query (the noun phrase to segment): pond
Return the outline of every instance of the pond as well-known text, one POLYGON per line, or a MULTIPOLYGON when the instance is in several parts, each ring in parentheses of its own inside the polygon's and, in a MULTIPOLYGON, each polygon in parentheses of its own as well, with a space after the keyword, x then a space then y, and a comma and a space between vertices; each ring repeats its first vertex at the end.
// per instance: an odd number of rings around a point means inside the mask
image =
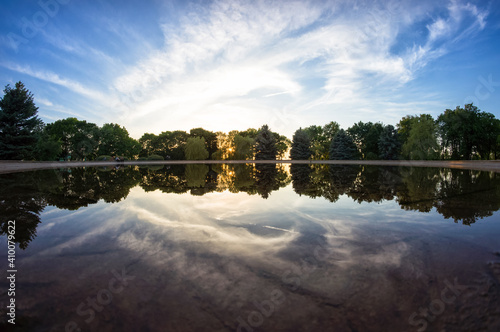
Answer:
POLYGON ((79 168, 7 174, 0 175, 1 255, 3 274, 8 270, 7 241, 9 221, 15 221, 15 295, 7 292, 13 280, 1 279, 2 331, 363 331, 500 331, 500 173, 434 168, 364 166, 245 164, 239 165, 190 165, 110 168, 79 168), (7 322, 11 298, 15 300, 15 329, 7 322))

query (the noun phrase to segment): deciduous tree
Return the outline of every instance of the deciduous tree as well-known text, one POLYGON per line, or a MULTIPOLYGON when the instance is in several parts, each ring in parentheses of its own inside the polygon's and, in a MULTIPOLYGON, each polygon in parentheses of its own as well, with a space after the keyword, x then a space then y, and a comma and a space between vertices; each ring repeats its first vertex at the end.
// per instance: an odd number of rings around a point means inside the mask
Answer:
POLYGON ((185 148, 185 156, 187 160, 204 160, 208 158, 209 154, 206 148, 205 141, 206 140, 202 137, 191 137, 187 139, 187 142, 185 148))
POLYGON ((408 139, 402 147, 402 154, 405 159, 418 160, 433 160, 439 158, 439 146, 437 142, 436 125, 431 115, 423 114, 418 117, 413 118, 410 124, 410 130, 408 139))

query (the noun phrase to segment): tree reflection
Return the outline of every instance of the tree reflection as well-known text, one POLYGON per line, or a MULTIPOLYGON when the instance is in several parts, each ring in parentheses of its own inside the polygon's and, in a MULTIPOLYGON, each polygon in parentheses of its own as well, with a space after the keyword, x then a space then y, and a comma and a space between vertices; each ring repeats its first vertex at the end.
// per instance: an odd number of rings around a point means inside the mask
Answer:
POLYGON ((329 187, 327 191, 325 191, 326 197, 329 201, 334 202, 338 200, 340 196, 346 194, 350 193, 354 193, 356 189, 356 181, 362 168, 359 166, 331 165, 329 165, 329 170, 328 174, 329 182, 329 187))
POLYGON ((112 169, 84 168, 75 168, 57 173, 57 186, 47 189, 46 194, 47 204, 56 206, 61 209, 75 210, 96 203, 101 199, 109 203, 115 203, 125 198, 128 194, 131 188, 135 187, 139 182, 140 177, 138 171, 133 168, 112 169))
POLYGON ((359 203, 366 202, 379 202, 396 199, 402 209, 423 212, 430 212, 433 208, 445 218, 451 218, 456 222, 461 221, 464 225, 469 225, 484 217, 490 216, 496 211, 500 209, 500 174, 491 172, 450 169, 428 168, 361 166, 329 165, 326 172, 325 165, 315 165, 311 168, 307 165, 292 165, 291 169, 294 191, 300 195, 306 195, 312 197, 322 197, 332 202, 336 202, 344 194, 359 203))
POLYGON ((272 191, 279 189, 278 179, 277 181, 278 171, 275 163, 270 164, 256 164, 255 169, 256 167, 255 179, 257 191, 262 198, 267 199, 272 191))
POLYGON ((147 192, 157 190, 166 193, 201 195, 216 191, 244 192, 250 195, 257 194, 267 199, 272 192, 286 186, 291 182, 295 193, 313 198, 321 197, 335 203, 343 194, 359 203, 368 202, 379 202, 395 199, 402 209, 429 212, 434 209, 445 218, 470 225, 500 209, 500 177, 499 173, 454 169, 331 165, 317 164, 295 164, 290 166, 290 172, 285 165, 270 164, 172 165, 154 169, 150 167, 100 168, 80 168, 8 174, 0 175, 0 234, 7 234, 9 220, 16 220, 16 241, 23 250, 35 237, 41 213, 48 204, 62 209, 75 210, 103 200, 109 203, 119 202, 127 196, 132 188, 138 185, 147 192))
POLYGON ((404 167, 399 170, 403 185, 397 194, 397 199, 401 207, 406 210, 414 210, 422 212, 429 212, 434 206, 437 192, 436 191, 439 183, 447 180, 442 175, 441 170, 437 168, 414 168, 404 167))
POLYGON ((307 164, 292 164, 290 167, 292 183, 293 188, 296 193, 300 195, 305 194, 305 195, 309 194, 311 188, 314 188, 310 178, 312 171, 311 166, 307 164))
POLYGON ((468 170, 442 169, 442 177, 448 181, 442 181, 438 189, 437 194, 438 198, 435 202, 435 206, 438 212, 446 218, 452 218, 456 222, 461 220, 463 224, 468 225, 472 224, 478 219, 490 216, 500 208, 500 177, 498 173, 468 170), (469 207, 473 204, 473 208, 469 207))
POLYGON ((164 166, 161 170, 152 170, 147 167, 140 168, 141 179, 140 184, 141 188, 147 192, 158 190, 165 193, 186 193, 188 190, 187 182, 184 169, 181 165, 164 166))
POLYGON ((21 249, 26 249, 28 245, 36 236, 37 227, 40 222, 40 214, 47 205, 43 194, 39 189, 43 184, 47 184, 43 179, 40 172, 6 174, 0 176, 0 235, 4 235, 8 234, 8 221, 11 220, 15 221, 15 235, 14 242, 18 243, 21 249))

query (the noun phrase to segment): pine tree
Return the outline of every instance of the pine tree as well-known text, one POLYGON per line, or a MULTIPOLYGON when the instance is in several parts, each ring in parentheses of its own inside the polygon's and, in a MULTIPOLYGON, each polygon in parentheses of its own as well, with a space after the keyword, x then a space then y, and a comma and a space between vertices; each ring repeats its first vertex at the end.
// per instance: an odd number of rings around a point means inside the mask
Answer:
POLYGON ((276 160, 277 151, 276 144, 276 140, 273 134, 269 129, 267 125, 262 126, 257 135, 256 139, 255 152, 256 152, 255 157, 256 160, 276 160))
POLYGON ((401 149, 401 144, 398 132, 392 125, 387 125, 383 130, 379 138, 378 143, 379 155, 380 159, 391 160, 397 160, 399 156, 401 149))
POLYGON ((359 159, 359 152, 351 137, 341 128, 332 141, 330 148, 329 155, 330 160, 344 160, 359 159))
POLYGON ((293 138, 290 154, 291 160, 306 160, 310 158, 312 154, 311 148, 310 147, 311 143, 307 132, 302 129, 298 129, 294 134, 292 140, 293 138))
POLYGON ((37 141, 37 136, 36 129, 42 125, 42 121, 37 116, 38 109, 35 105, 33 98, 33 94, 27 90, 22 82, 17 82, 14 89, 7 85, 4 90, 4 95, 0 102, 0 159, 5 159, 12 160, 32 158, 33 149, 37 141))

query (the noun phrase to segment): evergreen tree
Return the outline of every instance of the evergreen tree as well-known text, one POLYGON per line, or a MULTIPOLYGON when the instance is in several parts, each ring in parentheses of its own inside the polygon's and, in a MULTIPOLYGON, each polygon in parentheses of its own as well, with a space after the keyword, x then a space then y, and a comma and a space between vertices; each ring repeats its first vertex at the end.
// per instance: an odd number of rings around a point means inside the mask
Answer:
POLYGON ((338 132, 332 141, 330 147, 329 156, 330 160, 344 160, 359 159, 359 152, 352 138, 342 129, 338 131, 338 132))
POLYGON ((267 125, 262 126, 257 135, 256 138, 255 153, 256 151, 255 160, 276 160, 277 151, 276 144, 276 140, 273 134, 269 129, 267 125))
POLYGON ((42 125, 42 121, 37 117, 38 109, 35 105, 33 98, 33 94, 27 90, 22 82, 17 82, 14 89, 7 85, 4 90, 4 95, 0 102, 0 159, 7 159, 11 160, 32 158, 33 149, 37 141, 37 137, 36 128, 42 125))
POLYGON ((380 136, 378 141, 379 157, 380 159, 391 160, 397 160, 399 156, 401 148, 401 144, 398 132, 392 125, 388 125, 384 127, 384 128, 380 136))
POLYGON ((310 143, 311 145, 310 139, 306 131, 302 129, 298 129, 294 134, 292 140, 292 145, 290 153, 291 160, 306 160, 310 158, 312 154, 310 143))

